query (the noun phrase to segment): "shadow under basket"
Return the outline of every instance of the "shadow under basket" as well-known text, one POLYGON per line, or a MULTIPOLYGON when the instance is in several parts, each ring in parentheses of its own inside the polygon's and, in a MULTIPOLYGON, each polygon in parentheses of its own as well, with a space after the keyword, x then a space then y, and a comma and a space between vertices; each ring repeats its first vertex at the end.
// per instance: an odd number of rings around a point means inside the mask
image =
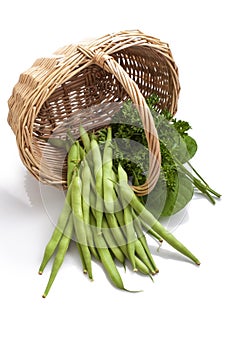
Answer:
POLYGON ((55 136, 65 138, 68 127, 77 139, 79 136, 79 124, 83 125, 88 130, 96 130, 109 124, 113 115, 126 99, 130 99, 138 110, 144 127, 150 153, 149 170, 146 182, 142 185, 132 187, 138 196, 148 194, 155 185, 158 179, 160 167, 160 148, 155 125, 152 116, 145 99, 154 93, 159 97, 158 111, 168 110, 173 116, 176 112, 180 88, 177 68, 168 45, 153 37, 136 30, 108 34, 98 39, 83 43, 63 47, 54 53, 51 57, 37 59, 30 69, 20 75, 18 83, 14 86, 12 94, 8 101, 9 107, 8 121, 15 135, 21 158, 28 170, 41 182, 61 188, 66 188, 67 157, 66 152, 49 144, 48 139, 55 136))

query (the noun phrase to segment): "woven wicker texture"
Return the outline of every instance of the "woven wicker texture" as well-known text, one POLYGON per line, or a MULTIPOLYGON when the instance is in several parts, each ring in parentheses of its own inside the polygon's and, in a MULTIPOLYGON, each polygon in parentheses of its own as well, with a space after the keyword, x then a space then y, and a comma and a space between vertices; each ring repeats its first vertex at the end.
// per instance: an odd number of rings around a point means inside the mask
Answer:
POLYGON ((54 53, 53 57, 39 59, 25 72, 20 75, 18 83, 14 86, 12 94, 8 102, 9 106, 8 121, 15 135, 21 158, 28 170, 41 182, 62 188, 66 187, 66 156, 64 151, 50 145, 47 141, 50 136, 66 137, 67 125, 78 138, 78 126, 81 124, 89 130, 96 129, 108 125, 114 112, 114 105, 117 109, 126 99, 130 98, 138 110, 143 123, 150 153, 150 160, 148 178, 144 185, 132 187, 138 195, 143 195, 151 191, 155 185, 159 175, 160 163, 160 149, 155 126, 149 109, 144 99, 155 92, 160 98, 158 109, 163 110, 169 110, 173 115, 176 111, 180 88, 177 68, 168 45, 153 37, 136 30, 110 34, 95 40, 83 44, 65 46, 54 53))

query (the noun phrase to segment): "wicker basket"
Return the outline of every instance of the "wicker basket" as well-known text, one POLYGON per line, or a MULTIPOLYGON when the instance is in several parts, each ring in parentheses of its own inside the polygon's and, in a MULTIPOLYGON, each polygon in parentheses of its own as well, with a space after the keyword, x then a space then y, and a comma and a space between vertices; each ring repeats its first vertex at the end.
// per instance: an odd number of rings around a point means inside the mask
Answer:
POLYGON ((108 124, 111 119, 111 108, 106 108, 111 104, 122 104, 126 99, 130 98, 138 110, 143 123, 150 153, 150 160, 148 177, 145 184, 133 187, 135 192, 139 195, 144 195, 152 190, 158 178, 160 165, 160 149, 155 126, 149 109, 144 99, 155 92, 160 98, 158 108, 162 110, 168 109, 173 115, 176 111, 180 87, 178 77, 178 71, 168 45, 153 37, 144 34, 136 30, 111 34, 92 41, 76 45, 65 46, 56 52, 49 58, 40 58, 25 72, 21 74, 8 102, 9 106, 8 122, 16 136, 21 158, 28 170, 41 182, 62 188, 66 186, 66 164, 63 151, 50 145, 47 140, 55 131, 70 120, 77 126, 81 124, 91 129, 96 129, 108 124), (97 111, 98 113, 88 113, 89 109, 97 111))

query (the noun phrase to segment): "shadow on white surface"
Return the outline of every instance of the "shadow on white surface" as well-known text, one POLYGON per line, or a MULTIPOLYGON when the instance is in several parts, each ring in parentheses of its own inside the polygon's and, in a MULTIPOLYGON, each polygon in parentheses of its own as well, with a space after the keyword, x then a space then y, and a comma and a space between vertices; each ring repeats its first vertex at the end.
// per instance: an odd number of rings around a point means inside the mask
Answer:
POLYGON ((170 250, 162 247, 157 248, 154 246, 149 245, 150 250, 154 256, 169 260, 174 260, 189 263, 195 266, 198 266, 194 263, 189 259, 180 253, 175 251, 170 250))
POLYGON ((160 222, 166 227, 168 231, 172 232, 172 233, 178 229, 180 225, 182 225, 188 222, 189 218, 188 211, 188 204, 184 209, 170 217, 165 217, 160 219, 160 222))
POLYGON ((1 187, 0 190, 0 236, 5 241, 3 242, 10 241, 14 242, 21 234, 22 231, 25 238, 25 233, 23 230, 27 224, 27 218, 30 222, 31 209, 27 202, 22 199, 17 193, 11 192, 11 189, 9 190, 1 187))
POLYGON ((24 186, 27 197, 31 207, 42 212, 45 212, 53 226, 55 227, 59 215, 63 206, 65 198, 65 193, 57 188, 47 185, 41 183, 36 179, 28 172, 26 172, 24 180, 24 186))

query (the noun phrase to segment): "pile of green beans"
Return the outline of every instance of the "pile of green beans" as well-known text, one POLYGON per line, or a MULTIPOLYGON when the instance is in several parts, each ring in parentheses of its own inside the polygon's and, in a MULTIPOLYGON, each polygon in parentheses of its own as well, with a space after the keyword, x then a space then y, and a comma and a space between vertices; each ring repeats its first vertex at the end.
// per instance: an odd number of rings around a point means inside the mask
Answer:
POLYGON ((155 263, 147 243, 145 232, 161 243, 164 240, 181 253, 199 265, 199 260, 180 242, 169 232, 160 223, 145 207, 130 187, 127 174, 120 164, 116 171, 113 166, 112 131, 110 125, 107 130, 105 143, 100 144, 94 134, 90 135, 80 125, 80 141, 74 141, 68 151, 67 164, 67 180, 68 188, 66 193, 65 202, 52 236, 46 247, 41 265, 38 274, 42 274, 49 260, 55 255, 49 279, 43 295, 44 299, 47 296, 63 261, 71 241, 75 241, 82 265, 83 272, 88 275, 89 279, 93 281, 92 266, 92 259, 99 261, 114 286, 122 290, 126 290, 116 263, 121 264, 125 267, 127 261, 131 266, 133 271, 137 271, 152 278, 159 271, 155 263))

